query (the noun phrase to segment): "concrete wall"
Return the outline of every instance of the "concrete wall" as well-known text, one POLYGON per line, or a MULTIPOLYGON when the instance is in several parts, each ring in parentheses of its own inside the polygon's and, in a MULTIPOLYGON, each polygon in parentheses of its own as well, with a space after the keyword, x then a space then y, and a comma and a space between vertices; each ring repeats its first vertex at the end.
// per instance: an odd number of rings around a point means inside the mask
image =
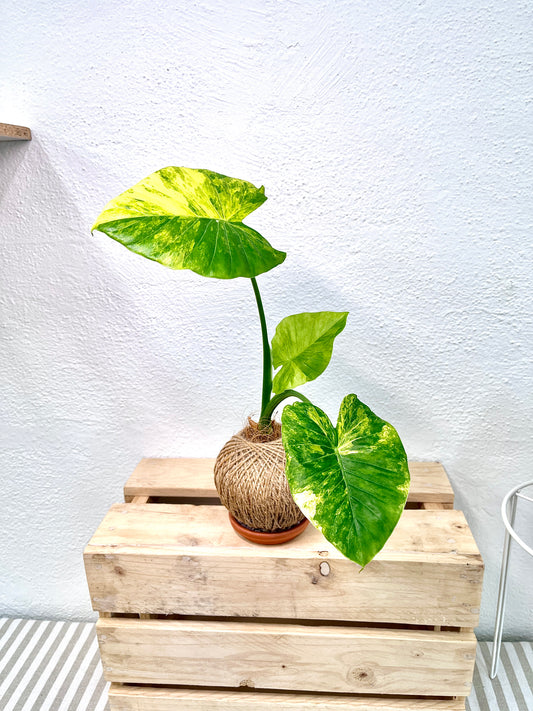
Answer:
MULTIPOLYGON (((352 391, 398 428, 410 458, 443 461, 487 563, 481 634, 491 635, 503 532, 499 516, 500 499, 511 486, 531 477, 532 415, 531 344, 531 106, 530 39, 532 11, 526 2, 275 2, 151 2, 54 2, 22 0, 3 7, 0 29, 0 121, 30 125, 35 139, 29 144, 0 144, 1 322, 0 376, 2 469, 0 614, 89 619, 91 615, 80 551, 142 455, 212 456, 260 403, 260 331, 249 281, 219 282, 163 268, 88 230, 107 200, 165 164, 204 167, 265 185, 269 201, 247 221, 289 256, 282 266, 259 279, 271 330, 284 315, 307 310, 350 310, 348 326, 337 342, 329 371, 303 390, 334 418, 343 395, 352 391)), ((533 562, 522 554, 514 556, 507 636, 533 637, 533 614, 526 579, 531 578, 533 562)))

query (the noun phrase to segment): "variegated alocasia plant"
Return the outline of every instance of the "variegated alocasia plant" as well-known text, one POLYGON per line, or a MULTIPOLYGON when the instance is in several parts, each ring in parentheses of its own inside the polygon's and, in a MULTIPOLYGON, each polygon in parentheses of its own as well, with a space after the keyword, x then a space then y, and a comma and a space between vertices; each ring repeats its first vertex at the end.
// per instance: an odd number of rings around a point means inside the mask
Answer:
POLYGON ((282 416, 282 437, 287 459, 286 473, 293 497, 304 514, 345 556, 364 566, 379 552, 392 532, 405 506, 409 485, 409 473, 405 452, 396 430, 377 416, 354 395, 347 395, 342 402, 337 425, 333 425, 325 413, 294 389, 318 377, 330 363, 334 340, 346 325, 347 312, 321 312, 296 314, 284 318, 278 325, 270 347, 265 315, 256 277, 282 263, 287 255, 273 248, 265 238, 242 221, 266 200, 264 188, 205 169, 167 167, 152 174, 108 203, 92 227, 121 243, 130 250, 173 269, 189 269, 203 276, 224 279, 246 277, 251 279, 259 315, 263 345, 263 377, 260 427, 269 428, 275 409, 290 396, 302 401, 285 406, 282 416))

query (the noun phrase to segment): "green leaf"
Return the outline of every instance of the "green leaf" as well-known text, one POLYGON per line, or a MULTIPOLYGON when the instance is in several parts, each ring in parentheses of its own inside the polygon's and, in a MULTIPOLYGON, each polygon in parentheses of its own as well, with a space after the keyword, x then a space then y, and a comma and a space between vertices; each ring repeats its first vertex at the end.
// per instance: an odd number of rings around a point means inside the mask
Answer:
POLYGON ((345 397, 341 405, 338 422, 335 429, 325 413, 310 403, 296 403, 285 407, 282 416, 282 436, 287 458, 286 473, 293 497, 304 514, 340 552, 360 565, 365 566, 381 549, 393 531, 404 508, 408 493, 410 480, 407 459, 402 443, 395 429, 388 423, 378 417, 352 393, 345 397))
POLYGON ((124 245, 130 250, 173 269, 189 269, 203 276, 220 278, 253 277, 269 270, 284 261, 286 254, 276 250, 256 231, 242 223, 243 219, 266 200, 263 187, 257 188, 249 182, 225 176, 208 170, 173 167, 166 167, 152 174, 109 202, 91 229, 101 231, 124 245))
POLYGON ((316 378, 325 370, 331 358, 334 339, 345 328, 348 312, 317 312, 315 313, 302 313, 286 317, 279 323, 272 341, 272 353, 274 369, 283 366, 275 376, 273 383, 273 389, 275 393, 279 393, 286 389, 290 389, 316 378))

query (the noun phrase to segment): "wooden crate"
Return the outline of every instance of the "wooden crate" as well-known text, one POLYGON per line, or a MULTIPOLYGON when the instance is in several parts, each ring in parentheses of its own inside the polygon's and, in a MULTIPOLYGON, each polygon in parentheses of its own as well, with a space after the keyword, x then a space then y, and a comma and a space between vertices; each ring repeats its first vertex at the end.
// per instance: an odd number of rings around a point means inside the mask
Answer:
POLYGON ((238 709, 302 711, 306 709, 376 711, 455 711, 462 710, 472 682, 476 643, 473 628, 477 625, 483 572, 481 557, 462 513, 453 509, 453 492, 442 466, 436 463, 410 463, 412 482, 407 508, 387 545, 364 570, 345 558, 310 525, 298 539, 278 546, 260 546, 241 539, 230 527, 226 510, 220 506, 213 483, 213 459, 145 459, 140 463, 124 488, 125 504, 114 504, 85 550, 85 564, 93 606, 100 614, 97 630, 105 677, 111 682, 110 701, 111 711, 208 711, 238 709))

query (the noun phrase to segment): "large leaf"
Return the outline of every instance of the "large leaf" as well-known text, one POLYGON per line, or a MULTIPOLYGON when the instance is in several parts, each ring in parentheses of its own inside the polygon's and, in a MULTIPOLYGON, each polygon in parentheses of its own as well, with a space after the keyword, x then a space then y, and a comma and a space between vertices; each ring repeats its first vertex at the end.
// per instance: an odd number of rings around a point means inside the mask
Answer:
POLYGON ((334 339, 345 327, 348 312, 318 312, 314 313, 304 313, 288 316, 279 323, 272 341, 272 354, 274 368, 282 367, 274 377, 273 388, 275 393, 279 393, 286 389, 290 389, 316 378, 325 370, 331 358, 334 339))
POLYGON ((152 174, 108 203, 92 228, 103 232, 135 252, 174 269, 189 269, 203 276, 221 278, 254 277, 273 268, 285 259, 286 254, 276 250, 256 231, 242 223, 243 219, 266 200, 263 187, 257 188, 249 182, 225 176, 208 170, 173 167, 166 167, 152 174))
POLYGON ((304 514, 338 550, 361 566, 365 566, 381 549, 397 524, 406 502, 410 480, 406 454, 396 430, 388 423, 378 417, 354 395, 347 395, 342 402, 336 429, 323 411, 310 403, 296 403, 285 407, 282 416, 282 438, 287 457, 286 473, 293 497, 304 514))

